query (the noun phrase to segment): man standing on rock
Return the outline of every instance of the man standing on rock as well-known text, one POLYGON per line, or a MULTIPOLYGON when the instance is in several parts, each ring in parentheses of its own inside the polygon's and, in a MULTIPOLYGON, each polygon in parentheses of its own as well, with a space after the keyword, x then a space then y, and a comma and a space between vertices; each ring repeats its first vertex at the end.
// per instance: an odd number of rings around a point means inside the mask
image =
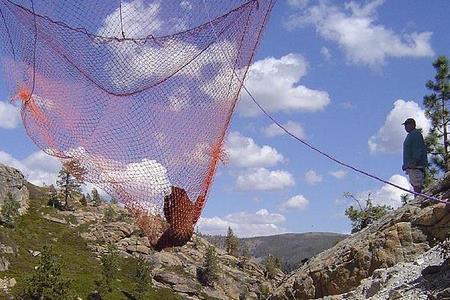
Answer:
POLYGON ((421 193, 423 187, 425 175, 425 169, 428 165, 427 156, 427 149, 420 129, 416 129, 416 123, 414 119, 408 117, 403 124, 407 133, 408 132, 403 144, 403 162, 402 169, 406 172, 409 177, 409 180, 414 189, 415 193, 421 193))

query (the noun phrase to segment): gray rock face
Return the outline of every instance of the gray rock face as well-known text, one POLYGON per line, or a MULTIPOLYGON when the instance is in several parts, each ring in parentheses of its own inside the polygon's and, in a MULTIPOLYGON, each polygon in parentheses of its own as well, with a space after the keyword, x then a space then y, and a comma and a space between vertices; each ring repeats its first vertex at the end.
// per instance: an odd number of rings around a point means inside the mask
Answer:
MULTIPOLYGON (((297 299, 312 299, 347 293, 359 285, 363 279, 370 277, 377 269, 390 267, 405 262, 411 262, 420 255, 430 249, 431 241, 444 239, 449 234, 450 222, 450 214, 445 204, 437 203, 423 208, 422 199, 418 199, 394 211, 387 215, 382 219, 361 231, 340 242, 334 247, 319 254, 311 259, 299 269, 289 276, 281 286, 275 292, 274 299, 292 299, 292 294, 297 299)), ((366 286, 365 297, 369 297, 377 293, 382 288, 382 284, 378 278, 366 286)))
POLYGON ((12 195, 14 200, 20 203, 19 213, 23 214, 27 210, 29 206, 29 192, 26 186, 26 181, 23 174, 19 171, 13 168, 0 164, 0 206, 3 204, 9 191, 12 195))
POLYGON ((211 244, 206 240, 195 235, 184 247, 155 252, 150 245, 148 238, 144 236, 136 225, 122 220, 109 223, 102 221, 102 215, 89 212, 69 212, 79 220, 89 219, 90 224, 85 232, 81 233, 82 237, 86 239, 92 250, 99 256, 105 251, 105 247, 109 243, 115 244, 121 255, 128 256, 135 256, 142 255, 152 264, 153 286, 169 288, 187 299, 203 299, 205 295, 220 299, 238 299, 244 293, 247 299, 257 299, 260 292, 260 285, 265 284, 271 291, 283 277, 282 273, 274 280, 269 280, 264 277, 264 268, 253 260, 248 260, 244 263, 238 258, 228 255, 221 249, 216 249, 220 270, 220 278, 213 287, 203 286, 197 278, 197 270, 203 267, 207 250, 211 244))

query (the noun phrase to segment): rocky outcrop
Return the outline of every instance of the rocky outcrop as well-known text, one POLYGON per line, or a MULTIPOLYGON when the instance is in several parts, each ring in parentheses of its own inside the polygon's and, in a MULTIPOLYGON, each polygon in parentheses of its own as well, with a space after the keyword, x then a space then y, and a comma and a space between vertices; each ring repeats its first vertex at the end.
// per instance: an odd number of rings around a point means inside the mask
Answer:
POLYGON ((14 200, 20 203, 19 213, 22 214, 28 209, 29 205, 29 192, 26 186, 27 181, 25 180, 24 176, 21 172, 16 169, 0 164, 0 206, 3 205, 8 193, 12 194, 14 200))
POLYGON ((450 265, 443 260, 439 246, 436 246, 419 256, 414 261, 408 262, 403 262, 389 268, 384 268, 375 270, 371 277, 364 279, 358 287, 347 293, 326 298, 336 300, 344 299, 348 300, 371 299, 387 299, 391 300, 398 299, 447 299, 445 295, 449 291, 450 281, 450 265))
POLYGON ((252 260, 245 260, 228 255, 223 250, 217 249, 217 255, 220 269, 219 278, 212 287, 204 286, 197 280, 198 269, 203 266, 207 248, 211 246, 209 242, 201 237, 195 235, 192 239, 186 246, 165 251, 152 253, 149 258, 154 267, 153 272, 154 276, 153 281, 155 286, 164 287, 169 287, 181 294, 188 295, 192 298, 197 299, 205 299, 204 294, 211 298, 226 299, 240 299, 240 297, 246 297, 243 299, 257 299, 260 292, 261 285, 266 285, 271 291, 279 282, 275 280, 268 280, 264 275, 264 269, 256 262, 252 260))
POLYGON ((450 207, 442 203, 434 204, 419 198, 389 214, 382 219, 361 231, 340 242, 334 247, 321 253, 314 257, 285 279, 283 284, 275 291, 273 299, 311 299, 346 293, 359 286, 362 280, 372 276, 377 269, 392 267, 400 263, 413 261, 416 257, 429 250, 435 241, 441 241, 449 236, 450 220, 450 207))
POLYGON ((198 270, 203 267, 207 250, 212 245, 205 239, 196 235, 184 246, 157 252, 152 248, 148 239, 130 217, 126 210, 117 206, 103 205, 99 207, 89 207, 82 210, 57 212, 51 219, 64 220, 71 220, 70 225, 82 228, 80 234, 87 242, 91 250, 99 257, 103 254, 109 244, 113 244, 122 256, 143 256, 152 264, 152 280, 155 287, 168 288, 188 299, 204 299, 208 297, 219 299, 239 299, 243 297, 247 299, 257 299, 262 285, 266 286, 272 292, 285 275, 280 271, 274 280, 266 279, 263 267, 257 261, 227 255, 222 249, 216 249, 220 271, 219 278, 213 286, 203 286, 198 278, 198 270), (114 209, 116 215, 121 216, 111 221, 106 221, 103 214, 108 209, 114 209))

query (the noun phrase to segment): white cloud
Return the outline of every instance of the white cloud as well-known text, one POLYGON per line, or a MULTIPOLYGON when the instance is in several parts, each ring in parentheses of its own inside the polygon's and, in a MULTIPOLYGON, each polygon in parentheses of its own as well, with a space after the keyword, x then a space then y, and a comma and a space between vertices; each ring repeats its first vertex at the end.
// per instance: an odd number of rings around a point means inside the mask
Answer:
POLYGON ((116 185, 123 185, 123 189, 127 190, 127 194, 132 195, 136 194, 136 197, 143 194, 147 197, 153 197, 157 195, 166 195, 170 194, 170 183, 167 174, 167 169, 155 160, 143 159, 141 161, 119 166, 113 171, 109 171, 105 177, 105 181, 109 181, 116 182, 116 185))
POLYGON ((331 58, 331 51, 326 47, 322 47, 320 51, 320 53, 325 59, 326 60, 330 60, 331 58))
POLYGON ((199 229, 203 234, 222 235, 226 234, 228 227, 231 227, 234 233, 239 237, 263 236, 284 233, 286 230, 278 225, 286 220, 283 215, 275 213, 271 213, 266 209, 261 209, 254 213, 241 212, 230 214, 224 217, 219 217, 217 216, 210 218, 201 217, 198 223, 199 229))
POLYGON ((16 128, 20 121, 20 114, 19 109, 8 103, 1 101, 0 102, 0 128, 9 129, 11 129, 16 128))
POLYGON ((284 211, 294 209, 302 210, 306 209, 309 204, 309 200, 307 199, 302 195, 297 195, 292 197, 280 205, 280 210, 284 211))
POLYGON ((434 52, 430 44, 431 32, 415 32, 399 34, 377 23, 376 9, 383 4, 384 0, 376 0, 363 5, 352 1, 345 4, 344 8, 333 5, 331 1, 320 1, 319 5, 309 7, 306 10, 293 15, 289 19, 286 26, 291 29, 308 25, 314 25, 317 31, 324 39, 336 42, 345 53, 348 63, 367 65, 371 67, 378 67, 384 63, 386 58, 391 57, 426 57, 433 56, 434 52))
MULTIPOLYGON (((157 17, 160 9, 160 3, 152 3, 147 6, 140 0, 139 0, 122 3, 122 20, 125 36, 131 38, 141 38, 146 37, 146 33, 159 32, 163 22, 157 17)), ((98 30, 98 34, 102 36, 113 36, 118 38, 122 38, 120 19, 120 11, 118 7, 114 12, 105 18, 103 26, 98 30)))
MULTIPOLYGON (((129 41, 115 44, 115 47, 110 48, 111 56, 108 62, 104 66, 105 71, 108 72, 110 84, 117 92, 128 92, 135 91, 145 81, 147 85, 158 82, 167 77, 167 69, 176 69, 183 64, 179 58, 183 57, 187 62, 200 51, 196 45, 184 42, 177 37, 165 42, 164 47, 150 39, 145 45, 129 41), (160 67, 164 56, 163 63, 167 68, 160 67), (172 53, 177 53, 177 55, 168 55, 172 53), (120 68, 121 72, 117 72, 120 68)), ((125 37, 137 39, 167 35, 187 29, 186 22, 183 18, 162 18, 161 7, 161 2, 146 3, 142 0, 134 0, 122 3, 123 26, 125 37)), ((123 38, 121 28, 119 7, 104 18, 102 26, 97 30, 97 35, 108 37, 123 38)), ((180 4, 184 10, 188 8, 189 2, 185 1, 180 4)), ((175 109, 181 108, 175 105, 175 109)), ((171 102, 175 101, 172 96, 171 102)))
POLYGON ((167 174, 167 169, 157 161, 148 159, 142 159, 128 164, 102 156, 93 154, 87 151, 82 147, 77 147, 67 153, 82 165, 89 165, 89 171, 85 176, 86 181, 90 181, 107 192, 112 196, 118 197, 125 194, 134 202, 145 208, 151 213, 158 214, 162 214, 163 204, 163 198, 170 193, 170 183, 167 174))
MULTIPOLYGON (((305 131, 301 124, 290 120, 286 123, 281 125, 284 127, 293 134, 301 139, 307 138, 306 137, 305 131)), ((272 137, 281 135, 286 134, 286 132, 278 126, 274 123, 263 129, 264 134, 268 137, 272 137)))
POLYGON ((295 185, 295 181, 293 177, 289 172, 281 170, 270 171, 264 168, 259 168, 257 169, 250 169, 245 173, 238 176, 236 181, 236 185, 238 189, 243 191, 252 190, 258 190, 263 191, 284 189, 295 185))
POLYGON ((308 5, 309 0, 287 0, 288 5, 292 6, 290 7, 299 8, 303 8, 308 5))
POLYGON ((273 166, 280 162, 284 161, 284 157, 276 149, 266 145, 261 147, 256 144, 252 138, 242 136, 239 132, 231 132, 228 137, 226 144, 226 152, 229 158, 230 164, 240 167, 264 167, 273 166))
POLYGON ((27 180, 32 183, 36 185, 51 184, 55 184, 58 173, 61 168, 60 162, 55 158, 47 154, 42 151, 35 152, 30 155, 23 160, 19 160, 15 158, 9 154, 5 152, 0 150, 0 162, 8 166, 14 167, 22 172, 27 180))
POLYGON ((315 172, 315 171, 311 169, 305 173, 305 180, 308 184, 313 185, 314 185, 323 181, 323 177, 315 172))
MULTIPOLYGON (((276 112, 280 111, 289 112, 300 111, 313 112, 323 110, 330 102, 328 93, 324 91, 310 89, 302 85, 298 85, 298 81, 306 74, 307 67, 307 63, 301 55, 291 53, 278 59, 271 57, 260 60, 251 65, 246 80, 246 85, 249 90, 266 111, 271 112, 276 112)), ((259 109, 248 96, 245 92, 242 95, 238 110, 243 116, 255 116, 262 113, 259 109)))
MULTIPOLYGON (((374 205, 375 204, 392 206, 395 209, 402 206, 401 195, 406 194, 406 192, 394 187, 390 185, 384 184, 380 189, 375 191, 372 195, 374 205)), ((390 182, 406 189, 411 190, 412 188, 407 178, 404 176, 397 174, 390 177, 389 182, 390 182)))
POLYGON ((422 128, 424 137, 427 135, 431 125, 429 120, 425 117, 424 110, 421 109, 415 101, 405 101, 400 99, 394 102, 394 108, 389 112, 383 125, 375 135, 371 136, 367 143, 371 154, 380 153, 397 153, 402 151, 402 144, 406 135, 406 132, 403 125, 400 125, 408 118, 413 118, 416 120, 417 128, 422 128))
MULTIPOLYGON (((355 197, 361 201, 361 205, 365 205, 365 203, 369 194, 373 204, 378 205, 386 205, 396 209, 402 206, 401 196, 408 193, 404 191, 392 186, 388 184, 383 184, 380 189, 366 191, 358 193, 355 197)), ((409 183, 408 179, 404 176, 398 174, 394 174, 389 178, 389 182, 406 189, 412 190, 412 187, 409 183)), ((336 205, 343 205, 348 206, 352 205, 358 209, 358 205, 352 200, 343 198, 339 198, 335 200, 336 205)))
POLYGON ((329 174, 334 177, 338 179, 342 179, 343 178, 347 175, 347 172, 343 170, 339 170, 335 171, 330 171, 329 174))
POLYGON ((232 214, 226 216, 226 220, 234 223, 241 224, 249 224, 247 223, 256 224, 278 223, 286 221, 283 215, 275 213, 271 213, 266 209, 260 209, 254 214, 243 212, 232 214))

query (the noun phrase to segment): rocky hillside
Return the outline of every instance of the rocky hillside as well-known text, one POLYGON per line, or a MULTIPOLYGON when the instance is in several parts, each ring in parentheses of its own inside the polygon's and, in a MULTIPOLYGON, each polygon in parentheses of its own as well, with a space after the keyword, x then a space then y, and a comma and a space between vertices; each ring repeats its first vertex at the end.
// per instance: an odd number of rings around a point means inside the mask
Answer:
MULTIPOLYGON (((120 253, 119 274, 107 299, 128 299, 135 283, 132 275, 137 256, 142 256, 152 264, 151 279, 153 287, 144 299, 355 299, 450 299, 450 258, 444 261, 436 244, 450 236, 450 206, 424 200, 419 197, 361 231, 350 236, 311 258, 298 269, 287 275, 279 270, 269 279, 263 267, 255 260, 229 256, 222 250, 216 249, 219 268, 219 278, 211 285, 203 285, 198 275, 204 264, 207 249, 212 245, 205 239, 196 235, 186 246, 156 253, 150 246, 149 242, 125 210, 115 205, 86 206, 73 202, 74 211, 61 211, 47 206, 47 190, 26 183, 19 171, 1 166, 0 171, 1 194, 11 192, 26 213, 19 217, 14 228, 0 228, 0 288, 6 298, 16 295, 23 285, 27 275, 34 270, 44 244, 51 244, 66 266, 64 273, 73 283, 73 291, 79 299, 87 299, 89 294, 96 289, 96 283, 101 275, 100 258, 109 244, 114 244, 120 253)), ((426 192, 447 199, 450 195, 450 176, 426 192)), ((252 241, 256 248, 258 242, 252 241)))
MULTIPOLYGON (((368 298, 384 287, 385 269, 406 264, 413 263, 428 251, 438 242, 450 236, 450 206, 442 203, 430 202, 419 197, 406 205, 390 213, 374 224, 340 242, 335 246, 317 255, 283 280, 283 284, 276 290, 273 296, 274 299, 313 299, 333 295, 348 294, 346 298, 350 298, 351 291, 355 291, 362 283, 371 286, 371 277, 377 279, 378 288, 373 288, 372 295, 364 294, 362 298, 368 298), (364 279, 370 279, 364 283, 364 279)), ((444 198, 449 198, 450 177, 446 177, 442 182, 426 192, 444 198)), ((438 284, 435 289, 428 292, 433 295, 439 294, 446 287, 438 284)), ((446 277, 449 262, 445 261, 439 274, 446 277)), ((373 298, 377 299, 388 299, 386 298, 373 298)))
POLYGON ((99 259, 109 245, 115 245, 120 255, 119 267, 120 275, 114 283, 114 288, 107 299, 125 299, 135 284, 132 275, 137 256, 143 256, 152 266, 152 289, 147 299, 258 299, 274 290, 284 276, 280 269, 270 281, 265 274, 264 268, 254 260, 230 256, 220 249, 216 249, 219 269, 218 278, 212 285, 202 284, 198 275, 204 264, 207 250, 211 245, 206 239, 196 236, 184 247, 157 252, 152 249, 147 238, 135 224, 127 211, 115 205, 104 204, 97 207, 91 205, 83 206, 76 202, 70 203, 75 209, 71 211, 60 211, 47 205, 47 190, 26 183, 19 171, 1 166, 0 182, 14 182, 11 186, 3 189, 4 193, 16 189, 28 192, 19 200, 30 204, 27 213, 17 219, 15 228, 0 228, 0 294, 4 291, 4 297, 10 297, 18 294, 28 273, 32 272, 37 263, 44 245, 49 244, 62 259, 66 269, 65 274, 73 283, 73 289, 78 299, 86 299, 96 288, 95 282, 101 278, 101 267, 99 259))
MULTIPOLYGON (((263 261, 269 253, 281 259, 283 272, 289 272, 299 267, 303 261, 323 251, 332 247, 342 240, 347 237, 347 235, 323 232, 311 232, 307 233, 290 233, 278 235, 246 238, 239 238, 239 244, 241 248, 246 247, 257 260, 263 261)), ((204 236, 209 241, 221 248, 225 247, 225 236, 204 236)))

